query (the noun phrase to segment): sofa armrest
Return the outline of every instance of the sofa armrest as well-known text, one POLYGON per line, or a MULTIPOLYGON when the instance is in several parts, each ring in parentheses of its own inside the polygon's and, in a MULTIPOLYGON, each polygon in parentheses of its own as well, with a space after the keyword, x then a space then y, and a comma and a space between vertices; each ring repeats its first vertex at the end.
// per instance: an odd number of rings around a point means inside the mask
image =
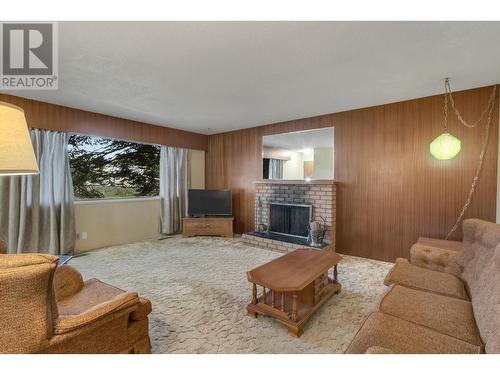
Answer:
POLYGON ((451 274, 458 277, 462 274, 462 268, 458 263, 458 256, 459 252, 454 250, 437 247, 422 243, 417 243, 412 246, 410 250, 410 262, 415 265, 420 267, 451 274))
POLYGON ((60 315, 57 320, 54 329, 54 334, 63 334, 81 328, 112 314, 122 311, 139 303, 139 298, 137 293, 133 292, 124 292, 105 302, 96 305, 76 315, 60 315))
POLYGON ((64 265, 57 268, 55 273, 54 280, 54 286, 56 301, 60 301, 77 293, 83 288, 84 284, 81 274, 74 268, 68 265, 64 265))

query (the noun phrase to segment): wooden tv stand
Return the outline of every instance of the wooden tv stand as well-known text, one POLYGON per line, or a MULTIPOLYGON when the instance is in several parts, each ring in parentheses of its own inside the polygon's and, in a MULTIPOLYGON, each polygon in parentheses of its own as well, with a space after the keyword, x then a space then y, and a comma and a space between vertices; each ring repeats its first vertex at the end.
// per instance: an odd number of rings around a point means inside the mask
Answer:
POLYGON ((202 235, 211 236, 222 236, 232 238, 233 236, 233 225, 234 217, 217 216, 212 217, 193 217, 183 218, 183 231, 182 233, 183 237, 189 237, 202 235))

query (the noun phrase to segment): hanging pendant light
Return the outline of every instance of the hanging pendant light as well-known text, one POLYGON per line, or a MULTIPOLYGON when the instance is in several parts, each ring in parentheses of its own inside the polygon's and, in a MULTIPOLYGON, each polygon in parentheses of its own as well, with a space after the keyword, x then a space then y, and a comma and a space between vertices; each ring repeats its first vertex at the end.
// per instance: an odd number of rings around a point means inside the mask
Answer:
POLYGON ((433 140, 430 144, 430 152, 432 156, 439 160, 449 160, 455 157, 461 150, 461 140, 452 135, 448 131, 448 99, 452 109, 461 124, 469 128, 474 128, 478 126, 487 115, 488 119, 488 127, 491 120, 491 116, 494 106, 494 100, 496 96, 496 85, 495 85, 491 94, 487 105, 475 123, 467 123, 463 118, 457 109, 453 98, 449 78, 446 78, 444 84, 445 89, 444 98, 444 132, 433 140))
POLYGON ((460 152, 461 148, 461 140, 454 136, 449 133, 443 133, 434 139, 430 144, 430 152, 436 159, 441 160, 448 160, 452 159, 460 152))
POLYGON ((451 107, 457 118, 460 124, 468 128, 476 128, 485 118, 485 131, 483 144, 479 156, 478 165, 466 200, 454 224, 447 234, 445 239, 449 239, 452 234, 456 231, 466 212, 472 200, 472 197, 476 189, 476 185, 479 180, 487 147, 489 138, 491 123, 495 105, 495 101, 497 90, 497 85, 494 85, 487 105, 482 112, 476 122, 472 123, 467 123, 456 108, 451 89, 449 79, 445 78, 444 109, 444 133, 435 138, 430 144, 430 152, 437 160, 448 160, 453 158, 461 151, 461 140, 452 135, 448 131, 448 100, 450 101, 451 107))
MULTIPOLYGON (((444 132, 433 140, 430 144, 430 152, 433 157, 439 160, 448 160, 452 159, 460 152, 461 148, 461 140, 448 132, 448 96, 449 80, 447 77, 445 80, 444 109, 444 132)), ((450 89, 450 97, 451 95, 451 87, 450 89)))

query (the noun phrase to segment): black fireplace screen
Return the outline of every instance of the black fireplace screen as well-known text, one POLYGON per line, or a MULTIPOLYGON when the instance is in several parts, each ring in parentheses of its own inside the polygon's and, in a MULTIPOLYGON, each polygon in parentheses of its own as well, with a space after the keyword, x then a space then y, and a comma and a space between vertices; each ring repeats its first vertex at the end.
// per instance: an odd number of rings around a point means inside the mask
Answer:
POLYGON ((270 203, 269 208, 269 230, 273 232, 296 236, 304 237, 308 237, 308 225, 311 221, 312 205, 299 205, 283 203, 270 203))

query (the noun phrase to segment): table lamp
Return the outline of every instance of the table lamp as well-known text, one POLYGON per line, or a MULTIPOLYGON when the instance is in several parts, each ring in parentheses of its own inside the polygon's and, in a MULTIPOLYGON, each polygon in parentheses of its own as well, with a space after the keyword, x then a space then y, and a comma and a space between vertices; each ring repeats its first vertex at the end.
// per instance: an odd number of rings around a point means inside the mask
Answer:
MULTIPOLYGON (((35 174, 39 173, 38 167, 30 137, 23 109, 8 103, 0 102, 0 176, 23 175, 35 174)), ((1 232, 0 235, 0 253, 3 253, 3 240, 1 232)))
POLYGON ((39 172, 24 113, 23 109, 8 103, 0 102, 0 176, 37 174, 39 172))

